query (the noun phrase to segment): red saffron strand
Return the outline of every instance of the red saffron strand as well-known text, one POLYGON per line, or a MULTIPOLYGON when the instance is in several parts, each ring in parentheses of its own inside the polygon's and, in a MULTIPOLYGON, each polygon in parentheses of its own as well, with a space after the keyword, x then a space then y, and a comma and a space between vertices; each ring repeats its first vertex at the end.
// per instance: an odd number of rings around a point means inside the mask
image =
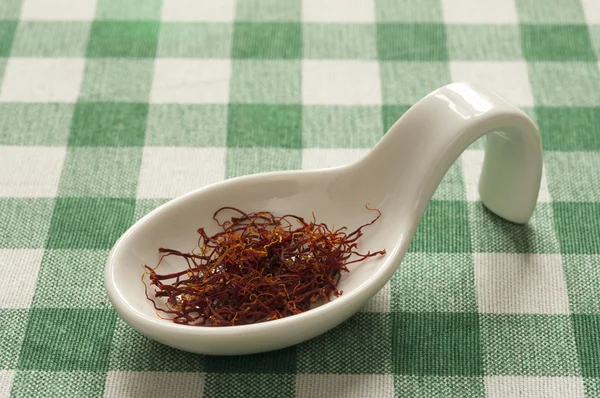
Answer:
POLYGON ((266 211, 247 213, 233 207, 222 207, 214 213, 213 218, 222 230, 210 237, 202 227, 198 229, 198 247, 192 252, 186 253, 173 249, 159 248, 160 260, 153 268, 143 264, 144 272, 142 278, 147 299, 151 301, 159 317, 180 324, 195 326, 232 326, 262 322, 302 313, 316 303, 329 302, 332 296, 340 296, 343 292, 337 288, 342 272, 349 272, 346 265, 364 261, 368 258, 386 254, 385 249, 364 254, 358 252, 358 240, 363 234, 362 229, 375 223, 381 216, 381 212, 366 205, 367 209, 378 213, 372 221, 346 234, 346 227, 336 229, 317 222, 314 213, 310 222, 292 214, 278 216, 266 211), (167 274, 160 274, 156 272, 165 257, 179 257, 187 264, 185 269, 167 274), (238 214, 228 220, 220 221, 219 216, 225 209, 238 214), (155 286, 154 299, 149 295, 146 276, 150 286, 155 286), (157 304, 157 298, 164 299, 163 305, 157 304))

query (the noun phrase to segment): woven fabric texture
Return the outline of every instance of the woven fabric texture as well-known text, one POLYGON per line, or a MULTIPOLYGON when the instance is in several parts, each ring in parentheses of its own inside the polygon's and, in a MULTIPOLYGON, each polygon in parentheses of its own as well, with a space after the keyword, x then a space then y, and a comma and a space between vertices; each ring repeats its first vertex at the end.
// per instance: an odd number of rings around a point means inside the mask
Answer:
POLYGON ((600 13, 598 0, 0 0, 0 381, 0 396, 25 397, 166 397, 589 397, 600 396, 600 13), (213 357, 184 353, 150 341, 119 320, 103 289, 103 267, 113 242, 137 219, 171 198, 222 179, 263 171, 318 168, 348 163, 363 156, 408 108, 427 93, 447 83, 467 80, 487 84, 528 113, 539 126, 543 139, 545 172, 536 212, 528 226, 515 226, 485 211, 477 195, 477 181, 483 158, 483 144, 477 141, 448 172, 428 208, 407 255, 389 284, 360 312, 327 334, 287 349, 259 355, 236 357, 213 357))

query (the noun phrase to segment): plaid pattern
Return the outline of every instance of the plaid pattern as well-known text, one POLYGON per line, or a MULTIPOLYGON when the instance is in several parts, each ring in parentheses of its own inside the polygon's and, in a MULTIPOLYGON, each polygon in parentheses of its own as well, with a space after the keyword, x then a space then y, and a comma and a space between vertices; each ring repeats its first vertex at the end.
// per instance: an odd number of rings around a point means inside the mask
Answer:
POLYGON ((0 396, 80 396, 443 397, 591 397, 600 395, 600 137, 600 2, 593 0, 142 0, 0 0, 0 266, 3 282, 0 294, 0 396), (363 155, 407 108, 434 88, 458 80, 479 81, 491 86, 530 114, 540 127, 545 151, 545 173, 536 214, 526 227, 515 226, 489 214, 478 200, 477 181, 483 158, 482 143, 475 143, 450 170, 434 196, 406 258, 388 285, 358 314, 331 332, 300 345, 267 354, 239 357, 208 357, 177 351, 148 340, 121 322, 108 302, 102 284, 104 262, 115 239, 138 218, 172 197, 225 178, 263 171, 331 166, 353 161, 363 155))

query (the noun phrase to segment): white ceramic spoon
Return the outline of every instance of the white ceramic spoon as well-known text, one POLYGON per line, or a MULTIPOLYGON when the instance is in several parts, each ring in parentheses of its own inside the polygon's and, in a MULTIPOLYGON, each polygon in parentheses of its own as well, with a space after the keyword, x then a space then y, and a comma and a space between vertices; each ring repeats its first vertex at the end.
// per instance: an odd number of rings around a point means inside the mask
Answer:
MULTIPOLYGON (((231 179, 192 192, 166 203, 136 223, 117 241, 110 254, 105 270, 105 286, 111 301, 120 316, 131 326, 151 339, 182 350, 206 354, 225 355, 247 354, 279 349, 305 341, 331 329, 355 313, 386 284, 401 263, 430 198, 450 166, 473 141, 489 132, 479 190, 483 203, 494 213, 514 223, 526 223, 534 211, 542 174, 542 153, 539 132, 528 116, 489 89, 476 84, 456 83, 440 88, 417 103, 396 122, 378 144, 361 160, 346 166, 315 171, 290 171, 259 174, 231 179), (145 298, 141 264, 156 265, 159 246, 189 251, 197 244, 197 227, 205 226, 209 235, 217 231, 212 215, 221 206, 234 206, 246 211, 268 210, 277 214, 292 213, 309 218, 313 211, 319 221, 353 229, 370 220, 374 214, 365 209, 366 202, 381 210, 383 215, 375 225, 365 229, 360 245, 361 251, 387 249, 386 256, 353 265, 338 285, 344 292, 342 296, 324 305, 298 315, 257 324, 228 327, 198 327, 179 325, 158 318, 152 304, 145 298)), ((175 270, 174 264, 162 263, 161 271, 175 270)))

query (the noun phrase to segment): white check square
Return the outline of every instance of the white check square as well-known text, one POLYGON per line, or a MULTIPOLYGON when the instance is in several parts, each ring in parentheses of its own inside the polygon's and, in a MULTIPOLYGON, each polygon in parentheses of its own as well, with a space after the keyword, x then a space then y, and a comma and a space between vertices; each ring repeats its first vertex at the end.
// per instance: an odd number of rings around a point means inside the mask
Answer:
POLYGON ((158 398, 169 396, 185 398, 202 397, 202 393, 204 386, 204 374, 191 372, 149 372, 145 371, 141 372, 129 371, 110 371, 106 378, 104 395, 107 397, 135 397, 158 398))
POLYGON ((583 379, 579 377, 543 377, 521 376, 488 376, 484 378, 485 392, 487 398, 516 398, 520 397, 527 398, 582 398, 585 396, 583 379))
POLYGON ((360 312, 390 312, 391 308, 391 286, 389 281, 376 295, 369 300, 365 306, 361 308, 360 312))
POLYGON ((22 20, 57 21, 93 21, 96 7, 96 0, 24 0, 20 18, 22 20))
MULTIPOLYGON (((461 159, 462 171, 466 192, 466 199, 469 201, 480 201, 479 190, 479 181, 483 166, 485 154, 484 150, 467 150, 462 154, 461 159)), ((545 167, 542 173, 542 178, 537 201, 542 203, 551 201, 551 198, 547 182, 545 167)))
POLYGON ((394 396, 394 381, 392 374, 300 374, 296 376, 296 398, 328 397, 329 398, 361 398, 367 396, 382 398, 390 398, 394 396))
POLYGON ((66 147, 37 147, 15 146, 0 146, 0 197, 52 197, 56 196, 66 153, 66 147))
POLYGON ((157 59, 155 63, 154 75, 151 93, 151 103, 228 103, 231 72, 231 62, 227 60, 171 59, 157 59))
POLYGON ((321 22, 319 23, 343 22, 347 23, 356 22, 362 23, 375 21, 375 7, 374 0, 304 0, 302 3, 302 17, 304 22, 321 22))
POLYGON ((516 105, 528 107, 533 107, 534 101, 528 74, 527 64, 523 61, 507 62, 485 62, 451 62, 450 66, 451 72, 451 77, 454 82, 460 82, 465 81, 479 83, 488 86, 516 105))
POLYGON ((302 78, 303 100, 304 105, 381 105, 381 87, 378 61, 318 61, 308 60, 303 62, 303 74, 302 78))
POLYGON ((15 371, 13 370, 0 370, 0 398, 6 398, 10 397, 15 371))
POLYGON ((514 0, 442 0, 442 7, 444 22, 451 24, 492 24, 496 25, 507 24, 518 24, 518 19, 516 7, 514 0))
POLYGON ((162 20, 167 21, 197 21, 220 22, 230 22, 234 20, 235 12, 235 0, 164 0, 162 7, 162 20))
POLYGON ((44 249, 0 249, 0 272, 3 278, 3 285, 0 291, 0 308, 28 308, 31 304, 35 289, 38 274, 44 252, 44 249))
POLYGON ((483 313, 515 313, 538 314, 569 314, 569 306, 561 255, 555 254, 536 254, 476 253, 473 258, 475 266, 474 270, 479 310, 483 313))
POLYGON ((303 149, 302 156, 302 169, 306 170, 310 170, 335 167, 341 166, 355 162, 364 156, 370 150, 366 149, 331 149, 309 148, 307 149, 303 149))
POLYGON ((58 59, 44 58, 9 58, 4 75, 3 83, 0 89, 0 102, 26 102, 33 103, 52 102, 73 103, 77 100, 83 76, 85 61, 81 59, 63 58, 58 59))
POLYGON ((584 11, 585 19, 587 23, 591 25, 594 24, 600 24, 600 2, 597 0, 580 0, 580 3, 584 11))
POLYGON ((145 147, 143 151, 142 165, 140 169, 137 198, 173 198, 209 184, 223 180, 225 175, 225 164, 226 148, 198 148, 176 147, 145 147))

